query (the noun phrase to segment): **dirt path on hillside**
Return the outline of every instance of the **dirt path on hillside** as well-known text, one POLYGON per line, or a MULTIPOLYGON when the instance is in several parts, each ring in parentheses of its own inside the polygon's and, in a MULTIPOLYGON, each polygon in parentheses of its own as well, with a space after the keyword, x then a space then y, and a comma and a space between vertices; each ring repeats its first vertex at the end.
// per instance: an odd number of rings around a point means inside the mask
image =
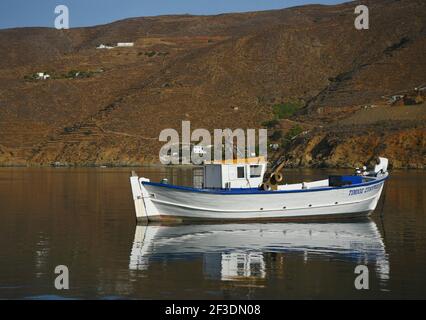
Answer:
POLYGON ((366 109, 362 109, 356 112, 352 115, 345 119, 339 121, 340 124, 345 124, 349 125, 353 124, 357 125, 368 124, 372 124, 376 122, 382 121, 397 120, 403 121, 412 120, 426 120, 426 104, 419 105, 397 106, 384 106, 370 107, 366 109))

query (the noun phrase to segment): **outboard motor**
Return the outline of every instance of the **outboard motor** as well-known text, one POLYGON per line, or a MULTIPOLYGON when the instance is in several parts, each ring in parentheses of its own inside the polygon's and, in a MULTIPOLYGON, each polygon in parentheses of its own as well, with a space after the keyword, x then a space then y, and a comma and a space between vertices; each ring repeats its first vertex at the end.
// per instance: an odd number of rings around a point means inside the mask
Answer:
POLYGON ((380 173, 385 173, 387 172, 388 164, 388 160, 387 158, 379 157, 379 163, 375 165, 374 170, 375 175, 379 174, 380 173))

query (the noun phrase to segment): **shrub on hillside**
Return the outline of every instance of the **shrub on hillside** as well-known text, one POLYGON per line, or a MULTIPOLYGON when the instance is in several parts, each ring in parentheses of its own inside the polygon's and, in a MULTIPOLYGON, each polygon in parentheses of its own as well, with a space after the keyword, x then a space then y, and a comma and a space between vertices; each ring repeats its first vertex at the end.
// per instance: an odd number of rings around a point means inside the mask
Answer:
POLYGON ((277 119, 285 119, 291 117, 301 106, 301 104, 296 102, 286 102, 288 103, 277 104, 273 106, 273 110, 274 116, 277 119))

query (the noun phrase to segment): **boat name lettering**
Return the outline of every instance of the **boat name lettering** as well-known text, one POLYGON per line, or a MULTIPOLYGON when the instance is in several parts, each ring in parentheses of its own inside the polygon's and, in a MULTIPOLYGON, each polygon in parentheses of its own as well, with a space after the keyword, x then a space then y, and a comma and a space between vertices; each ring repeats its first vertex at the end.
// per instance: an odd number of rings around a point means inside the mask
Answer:
POLYGON ((351 196, 360 194, 364 193, 364 188, 359 188, 361 189, 355 189, 349 190, 349 196, 351 196))
POLYGON ((377 184, 363 188, 349 190, 349 196, 352 196, 361 194, 373 191, 374 190, 379 189, 381 186, 381 184, 377 184))
POLYGON ((380 188, 382 184, 380 183, 378 184, 374 184, 376 185, 369 186, 365 188, 365 192, 369 192, 380 188))

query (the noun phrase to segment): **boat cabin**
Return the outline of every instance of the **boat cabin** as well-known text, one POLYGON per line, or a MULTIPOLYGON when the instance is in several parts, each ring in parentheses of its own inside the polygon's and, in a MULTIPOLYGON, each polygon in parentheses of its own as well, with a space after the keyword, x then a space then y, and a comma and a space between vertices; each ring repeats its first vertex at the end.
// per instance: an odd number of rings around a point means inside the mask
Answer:
POLYGON ((215 189, 253 188, 257 188, 261 185, 266 169, 267 163, 263 157, 254 157, 255 158, 225 160, 221 161, 213 161, 205 162, 202 168, 197 168, 194 172, 194 187, 198 188, 215 189))

